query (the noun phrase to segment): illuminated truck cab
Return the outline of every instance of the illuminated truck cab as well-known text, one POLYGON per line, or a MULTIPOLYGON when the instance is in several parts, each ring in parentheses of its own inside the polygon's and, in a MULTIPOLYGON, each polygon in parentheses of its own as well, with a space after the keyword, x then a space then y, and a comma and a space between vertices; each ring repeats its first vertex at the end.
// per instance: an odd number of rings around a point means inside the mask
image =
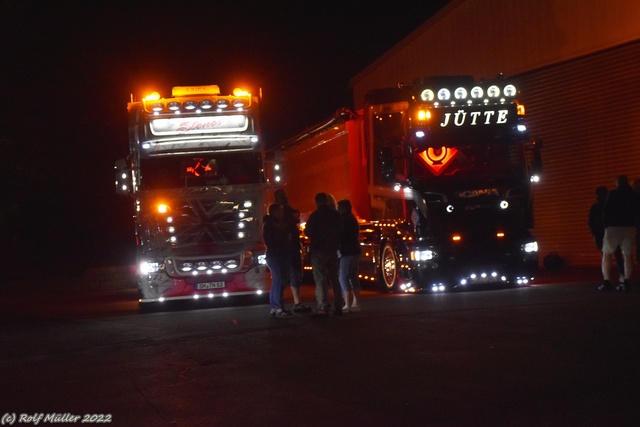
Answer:
POLYGON ((409 85, 372 90, 365 97, 362 109, 354 112, 342 108, 329 119, 284 142, 269 153, 275 181, 286 188, 291 201, 304 213, 314 210, 309 194, 328 191, 337 199, 348 198, 361 222, 361 255, 359 273, 361 280, 374 283, 391 292, 436 292, 494 284, 525 285, 534 279, 538 266, 537 243, 532 233, 534 227, 532 184, 538 181, 541 170, 540 144, 529 137, 524 120, 525 108, 517 101, 518 89, 513 83, 502 78, 490 81, 476 82, 471 78, 454 76, 420 79, 409 85))
POLYGON ((131 195, 134 200, 139 300, 141 304, 180 299, 194 299, 238 295, 262 295, 269 287, 260 228, 265 209, 265 186, 262 145, 258 116, 258 99, 243 91, 236 91, 234 95, 220 95, 218 86, 174 87, 171 98, 162 98, 156 94, 141 101, 128 103, 130 153, 127 159, 116 162, 116 187, 118 192, 131 195))
POLYGON ((372 161, 378 166, 371 171, 371 216, 375 219, 405 219, 408 228, 404 240, 388 235, 394 253, 381 254, 397 267, 397 277, 385 280, 387 288, 408 291, 422 290, 437 291, 488 283, 528 284, 537 272, 537 243, 532 234, 533 220, 531 183, 537 181, 540 168, 539 146, 529 138, 524 120, 524 107, 517 102, 518 91, 512 83, 500 80, 478 84, 469 78, 418 80, 410 90, 397 89, 370 93, 367 98, 367 122, 373 145, 372 161), (390 185, 394 185, 395 193, 387 191, 390 185))

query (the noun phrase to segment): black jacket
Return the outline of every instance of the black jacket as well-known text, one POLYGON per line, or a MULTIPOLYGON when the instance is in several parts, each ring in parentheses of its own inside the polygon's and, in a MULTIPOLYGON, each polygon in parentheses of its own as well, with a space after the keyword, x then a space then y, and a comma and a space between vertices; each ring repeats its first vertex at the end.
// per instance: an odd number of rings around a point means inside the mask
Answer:
POLYGON ((640 197, 629 185, 623 185, 609 192, 608 196, 603 209, 603 218, 604 226, 622 227, 635 226, 638 224, 638 219, 640 216, 640 197))
POLYGON ((265 215, 263 219, 263 239, 266 246, 266 253, 267 257, 278 256, 289 256, 290 250, 290 233, 284 222, 278 224, 275 218, 269 215, 265 215))
POLYGON ((324 254, 333 253, 337 253, 340 243, 340 238, 343 226, 341 217, 337 210, 327 205, 322 205, 311 214, 306 224, 305 233, 310 238, 310 253, 324 254))
POLYGON ((288 205, 284 205, 284 219, 287 224, 288 229, 290 233, 290 248, 293 253, 299 253, 301 248, 300 234, 299 223, 300 223, 299 219, 295 216, 296 210, 287 204, 288 205))
POLYGON ((361 252, 359 237, 359 225, 357 219, 351 212, 341 214, 343 225, 343 230, 340 241, 340 254, 343 256, 356 255, 361 252))

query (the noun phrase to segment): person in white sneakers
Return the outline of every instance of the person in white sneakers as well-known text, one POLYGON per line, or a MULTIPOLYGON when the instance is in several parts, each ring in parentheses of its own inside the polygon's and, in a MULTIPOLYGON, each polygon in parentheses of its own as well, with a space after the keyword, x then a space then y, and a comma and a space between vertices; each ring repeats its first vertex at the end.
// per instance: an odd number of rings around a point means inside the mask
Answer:
POLYGON ((359 225, 357 219, 352 211, 352 206, 349 200, 344 199, 337 202, 337 207, 343 222, 343 229, 341 235, 339 253, 340 257, 339 262, 339 279, 342 290, 345 303, 343 308, 343 312, 356 311, 360 311, 360 284, 358 276, 358 265, 361 252, 359 233, 359 225))

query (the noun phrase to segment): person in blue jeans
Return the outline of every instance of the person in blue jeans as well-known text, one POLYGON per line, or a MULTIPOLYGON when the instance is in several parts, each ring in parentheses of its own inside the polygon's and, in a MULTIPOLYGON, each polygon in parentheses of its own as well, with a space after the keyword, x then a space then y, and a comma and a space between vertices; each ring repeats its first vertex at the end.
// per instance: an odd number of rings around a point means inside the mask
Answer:
POLYGON ((284 207, 276 202, 268 206, 268 213, 263 220, 263 239, 266 246, 266 261, 271 273, 272 281, 269 296, 270 308, 270 316, 274 318, 281 318, 293 316, 291 312, 285 309, 283 301, 283 293, 288 280, 290 264, 290 231, 284 218, 284 207))
POLYGON ((357 219, 352 212, 352 206, 350 200, 344 199, 337 202, 337 208, 342 218, 343 224, 343 229, 340 240, 339 259, 339 279, 343 294, 344 303, 343 312, 353 312, 360 311, 359 299, 360 297, 360 283, 358 275, 358 265, 361 251, 359 235, 359 225, 357 219))

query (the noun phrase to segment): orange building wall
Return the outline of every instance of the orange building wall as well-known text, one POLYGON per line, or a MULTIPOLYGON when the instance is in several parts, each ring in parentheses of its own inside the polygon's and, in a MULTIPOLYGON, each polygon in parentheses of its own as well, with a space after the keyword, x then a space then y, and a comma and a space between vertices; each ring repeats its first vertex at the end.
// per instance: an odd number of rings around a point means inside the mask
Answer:
POLYGON ((633 180, 640 177, 640 42, 640 3, 636 0, 619 0, 610 2, 599 0, 453 0, 445 8, 352 79, 355 108, 360 108, 365 93, 370 89, 396 86, 399 82, 410 83, 416 78, 434 75, 471 75, 477 78, 494 78, 499 72, 516 79, 521 89, 521 99, 527 109, 527 121, 531 135, 544 141, 542 182, 534 189, 535 233, 540 245, 540 259, 552 252, 557 252, 569 264, 579 266, 596 266, 601 260, 587 228, 587 213, 597 185, 612 187, 616 176, 623 173, 633 180))

